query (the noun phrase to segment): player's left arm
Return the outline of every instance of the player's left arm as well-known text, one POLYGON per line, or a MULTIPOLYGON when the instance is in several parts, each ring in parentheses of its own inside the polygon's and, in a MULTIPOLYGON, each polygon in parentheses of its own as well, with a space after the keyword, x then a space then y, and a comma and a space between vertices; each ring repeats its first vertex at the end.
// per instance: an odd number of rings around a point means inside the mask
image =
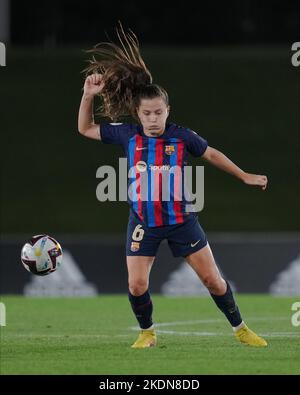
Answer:
POLYGON ((261 186, 264 191, 267 186, 268 180, 265 175, 261 175, 251 174, 244 171, 236 165, 227 157, 223 153, 212 147, 208 146, 204 153, 201 157, 216 167, 236 177, 244 182, 245 184, 257 186, 261 186))

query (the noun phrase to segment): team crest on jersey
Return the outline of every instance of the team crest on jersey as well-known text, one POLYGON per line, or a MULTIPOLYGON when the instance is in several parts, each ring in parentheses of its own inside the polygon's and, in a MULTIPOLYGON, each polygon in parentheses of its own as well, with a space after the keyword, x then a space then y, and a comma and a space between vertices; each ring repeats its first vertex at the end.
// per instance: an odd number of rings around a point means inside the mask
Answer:
POLYGON ((169 145, 165 146, 165 152, 167 155, 171 155, 175 152, 175 148, 174 145, 169 145))
POLYGON ((137 252, 140 248, 140 243, 138 242, 132 242, 131 245, 131 251, 133 252, 137 252))

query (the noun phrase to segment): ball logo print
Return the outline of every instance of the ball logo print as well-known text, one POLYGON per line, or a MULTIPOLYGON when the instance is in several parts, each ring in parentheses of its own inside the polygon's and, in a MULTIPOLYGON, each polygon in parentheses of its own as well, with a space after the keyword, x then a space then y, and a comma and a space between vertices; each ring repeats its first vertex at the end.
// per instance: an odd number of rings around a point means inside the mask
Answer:
POLYGON ((21 253, 21 259, 22 263, 26 270, 36 275, 40 275, 41 276, 50 274, 57 270, 60 265, 62 261, 63 256, 62 249, 59 243, 53 238, 47 235, 43 234, 33 236, 23 247, 21 253))

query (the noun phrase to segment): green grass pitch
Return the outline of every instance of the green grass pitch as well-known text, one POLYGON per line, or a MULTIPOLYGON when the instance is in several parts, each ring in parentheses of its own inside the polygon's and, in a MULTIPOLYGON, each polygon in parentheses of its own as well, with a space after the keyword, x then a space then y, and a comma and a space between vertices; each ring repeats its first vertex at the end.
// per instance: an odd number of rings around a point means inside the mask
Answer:
POLYGON ((291 307, 300 297, 275 297, 259 295, 237 295, 237 300, 244 319, 250 328, 264 336, 269 343, 268 348, 254 348, 242 345, 236 341, 226 320, 209 297, 164 297, 153 294, 154 316, 158 333, 158 344, 155 348, 140 350, 130 348, 138 333, 136 323, 129 306, 126 295, 106 296, 91 298, 30 298, 9 296, 0 298, 6 307, 6 326, 1 328, 1 374, 92 374, 97 375, 120 374, 182 374, 198 375, 205 374, 300 374, 300 327, 294 327, 291 322, 292 312, 291 307))

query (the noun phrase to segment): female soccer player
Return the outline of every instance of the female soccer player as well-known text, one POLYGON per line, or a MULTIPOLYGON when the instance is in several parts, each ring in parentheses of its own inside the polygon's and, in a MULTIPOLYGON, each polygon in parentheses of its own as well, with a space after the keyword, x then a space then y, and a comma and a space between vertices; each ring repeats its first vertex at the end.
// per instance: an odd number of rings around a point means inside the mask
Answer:
POLYGON ((78 123, 78 131, 86 137, 101 141, 106 144, 117 144, 122 146, 127 156, 129 168, 134 169, 129 182, 132 192, 130 202, 130 213, 127 231, 127 243, 126 248, 129 290, 129 300, 141 330, 132 348, 145 348, 155 346, 157 339, 152 320, 153 307, 149 291, 149 276, 160 242, 166 238, 175 257, 183 256, 200 278, 218 307, 225 315, 232 327, 237 339, 242 343, 254 346, 266 346, 267 342, 248 328, 242 318, 228 282, 221 277, 205 234, 198 222, 196 213, 186 211, 187 203, 185 196, 179 199, 181 189, 184 184, 184 168, 188 154, 201 158, 224 171, 231 174, 246 184, 261 187, 264 191, 267 186, 267 176, 248 173, 242 170, 218 150, 209 146, 206 140, 190 129, 167 122, 170 110, 167 92, 161 87, 152 83, 152 77, 140 54, 138 40, 132 32, 125 33, 121 25, 117 32, 119 41, 118 45, 112 42, 102 43, 91 51, 94 55, 87 70, 79 112, 78 123), (102 115, 114 121, 125 115, 130 115, 140 122, 136 124, 111 124, 107 123, 95 124, 93 113, 93 102, 96 95, 101 96, 103 104, 101 110, 102 115), (163 201, 161 192, 162 180, 159 174, 152 174, 154 170, 166 170, 170 172, 170 198, 163 201), (142 178, 145 174, 149 175, 146 192, 142 192, 142 178), (178 170, 172 172, 173 167, 178 170), (153 177, 154 181, 149 181, 153 177))

